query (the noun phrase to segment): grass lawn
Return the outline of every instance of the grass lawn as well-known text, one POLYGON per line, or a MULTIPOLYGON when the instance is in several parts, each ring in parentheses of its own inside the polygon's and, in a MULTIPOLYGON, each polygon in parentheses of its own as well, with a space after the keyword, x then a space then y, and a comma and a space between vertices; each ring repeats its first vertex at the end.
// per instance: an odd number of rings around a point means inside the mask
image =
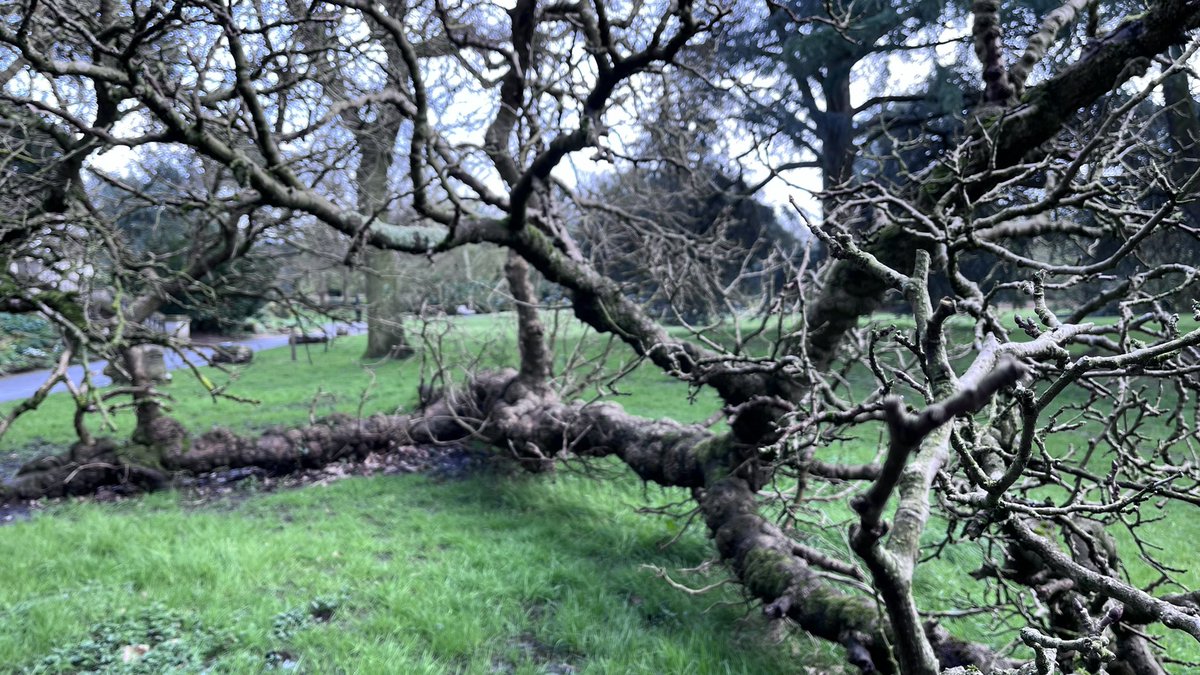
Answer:
MULTIPOLYGON (((695 597, 671 588, 642 564, 661 566, 694 587, 723 579, 720 568, 706 575, 682 576, 673 570, 699 565, 713 555, 701 527, 694 527, 664 551, 659 545, 679 533, 680 520, 639 514, 636 509, 686 500, 687 492, 644 486, 616 464, 605 465, 618 477, 597 480, 562 471, 557 476, 483 475, 457 481, 415 476, 349 479, 325 486, 195 505, 186 494, 164 493, 114 504, 77 502, 54 505, 31 521, 0 528, 0 672, 76 672, 81 664, 120 659, 123 649, 152 645, 146 657, 101 672, 225 672, 502 673, 711 673, 834 672, 843 662, 837 649, 796 635, 780 640, 732 585, 695 597)), ((305 423, 310 414, 390 412, 413 404, 420 375, 420 361, 364 365, 358 360, 365 338, 342 338, 328 352, 316 346, 293 363, 287 348, 257 353, 254 365, 236 371, 231 393, 260 401, 258 405, 211 399, 194 379, 181 371, 166 389, 174 398, 172 414, 198 433, 220 424, 246 433, 271 425, 305 423)), ((717 410, 718 401, 643 365, 621 382, 619 401, 636 414, 699 422, 717 410)), ((950 545, 943 558, 921 566, 915 583, 922 608, 951 609, 983 602, 983 587, 966 576, 984 558, 978 544, 967 542, 950 545)), ((511 366, 513 347, 508 319, 482 316, 456 320, 444 341, 450 363, 478 359, 481 367, 511 366)), ((69 398, 55 394, 38 411, 21 419, 0 445, 0 455, 15 461, 71 441, 69 398)), ((1185 581, 1200 587, 1191 542, 1200 540, 1200 519, 1174 506, 1157 528, 1168 560, 1190 570, 1185 581)), ((812 510, 814 545, 844 552, 850 510, 839 501, 812 510)), ((996 626, 983 617, 956 620, 953 629, 962 636, 1004 644, 1017 626, 996 626)), ((870 458, 876 438, 830 446, 824 458, 870 458)), ((1177 658, 1200 658, 1194 642, 1172 636, 1166 644, 1177 658)), ((931 545, 942 537, 948 524, 936 521, 925 535, 931 545)), ((1134 562, 1130 570, 1137 582, 1151 582, 1150 570, 1134 562)), ((585 333, 571 326, 560 359, 585 333)), ((119 435, 127 435, 132 419, 125 412, 115 416, 119 435)), ((228 376, 207 368, 206 376, 221 385, 228 376)))
MULTIPOLYGON (((229 384, 227 392, 257 404, 211 397, 197 379, 184 370, 173 371, 173 381, 160 388, 171 397, 169 413, 198 435, 218 425, 246 433, 277 425, 304 425, 313 411, 318 417, 335 412, 365 415, 409 409, 416 404, 421 372, 420 356, 400 362, 364 362, 359 359, 365 347, 365 335, 338 338, 327 351, 322 345, 299 346, 297 361, 292 361, 288 347, 258 352, 252 365, 230 367, 228 373, 209 367, 199 370, 217 386, 229 384)), ((707 389, 689 397, 688 387, 645 364, 619 383, 620 394, 613 399, 647 417, 668 417, 685 422, 703 421, 719 408, 718 398, 707 389)), ((455 318, 441 342, 447 364, 477 362, 480 368, 516 367, 513 316, 504 314, 455 318)), ((0 441, 0 455, 16 460, 56 450, 76 440, 70 422, 74 404, 68 395, 50 395, 39 409, 20 418, 0 441)), ((598 353, 602 340, 571 321, 563 331, 558 360, 562 362, 582 339, 587 353, 598 353)), ((111 417, 118 430, 104 430, 98 416, 90 416, 96 434, 127 438, 134 424, 132 411, 121 411, 111 417)), ((608 359, 611 365, 632 359, 632 352, 621 344, 608 359)), ((0 405, 0 411, 15 407, 14 403, 0 405)), ((412 339, 419 342, 419 335, 412 329, 412 339)))
MULTIPOLYGON (((0 662, 17 671, 43 663, 60 667, 112 634, 110 653, 128 644, 155 644, 157 632, 175 637, 156 657, 184 666, 184 672, 261 672, 271 659, 293 662, 299 672, 428 673, 456 672, 735 673, 795 672, 797 645, 802 645, 805 665, 833 667, 838 658, 827 649, 795 641, 771 642, 758 612, 744 604, 732 586, 700 597, 673 591, 641 564, 690 568, 709 557, 711 548, 697 530, 664 552, 659 546, 673 534, 663 519, 636 515, 633 507, 663 501, 668 495, 627 481, 603 482, 564 474, 554 479, 488 476, 442 482, 415 476, 360 479, 194 508, 173 492, 113 505, 65 504, 29 522, 0 529, 0 554, 6 562, 0 600, 0 662)), ((149 672, 162 672, 163 662, 146 663, 149 672)))
MULTIPOLYGON (((600 481, 564 473, 555 477, 493 476, 442 482, 415 476, 344 480, 335 484, 196 507, 174 492, 116 504, 70 503, 52 506, 29 522, 0 528, 0 627, 0 672, 69 672, 101 653, 117 660, 127 645, 156 644, 147 657, 133 662, 146 673, 181 665, 183 672, 259 672, 272 665, 301 672, 563 672, 789 672, 799 644, 808 663, 837 664, 834 652, 804 640, 770 641, 763 623, 732 586, 695 598, 671 589, 641 564, 677 569, 702 564, 712 549, 698 528, 664 551, 659 547, 679 531, 675 520, 636 514, 637 508, 679 501, 687 494, 645 486, 631 477, 600 481), (319 615, 333 607, 329 621, 311 619, 315 604, 319 615)), ((191 375, 178 371, 166 390, 173 398, 171 413, 198 433, 220 424, 245 433, 276 424, 303 424, 311 414, 389 412, 412 405, 420 375, 419 360, 365 365, 358 360, 366 338, 342 338, 328 351, 315 346, 293 363, 288 348, 260 352, 251 366, 236 370, 231 393, 260 401, 255 405, 211 398, 191 375)), ((710 417, 718 403, 705 393, 688 402, 687 387, 645 366, 622 382, 620 401, 643 414, 696 421, 710 417)), ((71 442, 69 397, 53 394, 39 410, 21 419, 1 442, 0 451, 15 462, 71 442)), ((454 359, 478 358, 485 368, 512 364, 511 339, 497 338, 495 317, 460 319, 446 342, 454 359)), ((133 421, 128 412, 114 415, 118 436, 127 434, 133 421)), ((205 375, 220 385, 229 377, 209 367, 205 375)), ((702 586, 722 577, 719 573, 687 580, 702 586)))

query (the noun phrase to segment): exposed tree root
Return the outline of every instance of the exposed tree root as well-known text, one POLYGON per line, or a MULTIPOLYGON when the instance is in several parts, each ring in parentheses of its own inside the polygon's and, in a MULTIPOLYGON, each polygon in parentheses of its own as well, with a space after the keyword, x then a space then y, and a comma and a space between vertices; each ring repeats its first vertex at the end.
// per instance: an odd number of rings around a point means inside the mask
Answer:
POLYGON ((66 455, 45 457, 28 463, 21 467, 14 479, 7 484, 0 486, 0 502, 91 494, 100 488, 115 485, 126 485, 149 492, 164 487, 170 483, 169 473, 133 460, 125 449, 108 439, 103 439, 89 446, 75 445, 66 455))

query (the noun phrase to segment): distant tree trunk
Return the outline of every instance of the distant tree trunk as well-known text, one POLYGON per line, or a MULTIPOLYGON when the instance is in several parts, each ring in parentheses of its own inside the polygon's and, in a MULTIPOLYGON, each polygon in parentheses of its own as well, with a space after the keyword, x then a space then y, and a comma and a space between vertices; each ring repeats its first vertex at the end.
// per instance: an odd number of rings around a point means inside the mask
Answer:
MULTIPOLYGON (((1162 88, 1171 153, 1167 173, 1176 186, 1187 184, 1190 176, 1200 169, 1200 108, 1191 93, 1190 73, 1186 69, 1167 76, 1162 83, 1162 88)), ((1200 226, 1200 202, 1194 199, 1195 193, 1194 189, 1191 195, 1181 195, 1179 209, 1183 218, 1180 228, 1171 228, 1158 235, 1159 242, 1148 251, 1156 256, 1152 259, 1162 264, 1177 259, 1181 251, 1189 251, 1192 257, 1200 253, 1194 233, 1200 226)), ((1174 300, 1179 306, 1186 307, 1191 303, 1193 294, 1189 289, 1175 294, 1174 300)), ((1183 48, 1174 47, 1168 53, 1173 60, 1183 56, 1183 48)))
MULTIPOLYGON (((398 263, 395 251, 367 250, 367 284, 368 344, 363 356, 367 359, 402 358, 412 355, 413 349, 407 344, 398 303, 398 263)), ((401 116, 386 108, 377 120, 364 126, 355 136, 360 153, 360 162, 357 172, 357 195, 359 211, 370 217, 377 217, 388 210, 388 173, 393 161, 395 140, 400 129, 401 116)))
MULTIPOLYGON (((131 389, 136 421, 135 428, 131 437, 134 443, 155 447, 155 426, 157 421, 164 417, 163 410, 153 389, 158 380, 165 372, 165 364, 160 372, 154 372, 149 362, 151 346, 147 345, 132 345, 120 350, 120 364, 126 375, 131 389)), ((140 324, 145 322, 163 306, 163 299, 157 294, 143 295, 133 306, 125 320, 140 324)))
POLYGON ((397 278, 397 261, 395 252, 370 248, 367 253, 368 269, 366 284, 368 337, 363 359, 403 358, 414 352, 407 342, 398 305, 397 278))
POLYGON ((829 73, 821 82, 826 104, 825 111, 816 122, 822 150, 820 158, 823 186, 827 190, 840 186, 852 176, 854 162, 857 152, 854 140, 854 108, 851 100, 850 81, 850 65, 838 64, 831 67, 829 73))
MULTIPOLYGON (((1163 79, 1162 89, 1171 144, 1174 155, 1170 170, 1172 178, 1179 183, 1184 183, 1191 174, 1200 169, 1200 113, 1197 109, 1197 104, 1191 94, 1188 71, 1184 70, 1163 79)), ((1200 225, 1200 204, 1188 199, 1181 206, 1192 226, 1200 225)), ((1169 53, 1172 59, 1182 57, 1182 48, 1174 47, 1169 53)))

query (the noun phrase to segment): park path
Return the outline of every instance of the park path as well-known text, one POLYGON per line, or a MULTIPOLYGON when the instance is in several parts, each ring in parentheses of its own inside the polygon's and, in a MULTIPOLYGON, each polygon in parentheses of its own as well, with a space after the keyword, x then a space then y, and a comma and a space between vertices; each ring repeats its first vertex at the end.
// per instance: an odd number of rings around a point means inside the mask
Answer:
MULTIPOLYGON (((0 403, 26 398, 34 394, 52 372, 47 369, 26 372, 0 377, 0 403)), ((234 344, 246 346, 255 352, 288 345, 288 334, 254 336, 244 339, 216 340, 211 344, 230 342, 234 344)), ((104 360, 98 360, 89 363, 87 367, 91 371, 93 384, 100 387, 107 386, 112 380, 101 372, 108 363, 104 360)), ((202 343, 194 350, 187 350, 188 358, 195 363, 204 363, 213 350, 202 343)), ((175 370, 185 367, 184 361, 178 353, 168 352, 163 354, 167 370, 175 370)), ((84 370, 82 365, 76 364, 69 367, 69 377, 77 383, 83 379, 84 370)), ((359 334, 365 330, 365 323, 355 323, 349 325, 350 334, 359 334)), ((66 387, 60 383, 51 390, 52 393, 66 391, 66 387)), ((326 327, 328 334, 334 335, 334 323, 326 327)))

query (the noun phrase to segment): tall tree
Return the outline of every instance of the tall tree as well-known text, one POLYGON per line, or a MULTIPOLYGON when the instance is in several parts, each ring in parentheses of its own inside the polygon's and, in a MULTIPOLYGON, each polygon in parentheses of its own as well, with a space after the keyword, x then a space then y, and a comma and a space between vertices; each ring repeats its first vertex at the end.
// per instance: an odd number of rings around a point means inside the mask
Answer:
MULTIPOLYGON (((391 188, 397 145, 405 118, 388 94, 406 93, 405 76, 406 63, 394 41, 386 39, 387 28, 367 16, 361 24, 366 37, 348 42, 334 30, 337 13, 323 14, 318 12, 310 15, 313 20, 298 22, 295 34, 317 47, 308 75, 334 99, 362 101, 362 106, 345 106, 329 112, 339 115, 352 136, 359 160, 353 180, 358 211, 368 220, 386 217, 394 207, 391 188), (355 53, 363 55, 363 60, 355 60, 355 53), (380 82, 377 88, 371 86, 374 81, 380 82)), ((414 353, 406 340, 397 286, 399 278, 395 253, 368 246, 365 257, 368 344, 363 356, 367 359, 402 358, 414 353)), ((307 6, 297 0, 289 0, 288 8, 298 16, 309 14, 307 6)), ((386 3, 389 12, 404 13, 406 2, 386 3)), ((282 106, 275 113, 283 121, 284 110, 282 106)))
POLYGON ((640 297, 650 310, 672 323, 701 324, 719 320, 727 314, 771 304, 785 282, 787 261, 800 255, 800 244, 781 214, 761 201, 757 187, 744 178, 744 169, 721 155, 720 104, 702 82, 674 82, 661 94, 643 140, 625 151, 633 160, 625 171, 602 174, 573 197, 582 206, 579 217, 581 246, 600 272, 623 285, 626 293, 640 297))

